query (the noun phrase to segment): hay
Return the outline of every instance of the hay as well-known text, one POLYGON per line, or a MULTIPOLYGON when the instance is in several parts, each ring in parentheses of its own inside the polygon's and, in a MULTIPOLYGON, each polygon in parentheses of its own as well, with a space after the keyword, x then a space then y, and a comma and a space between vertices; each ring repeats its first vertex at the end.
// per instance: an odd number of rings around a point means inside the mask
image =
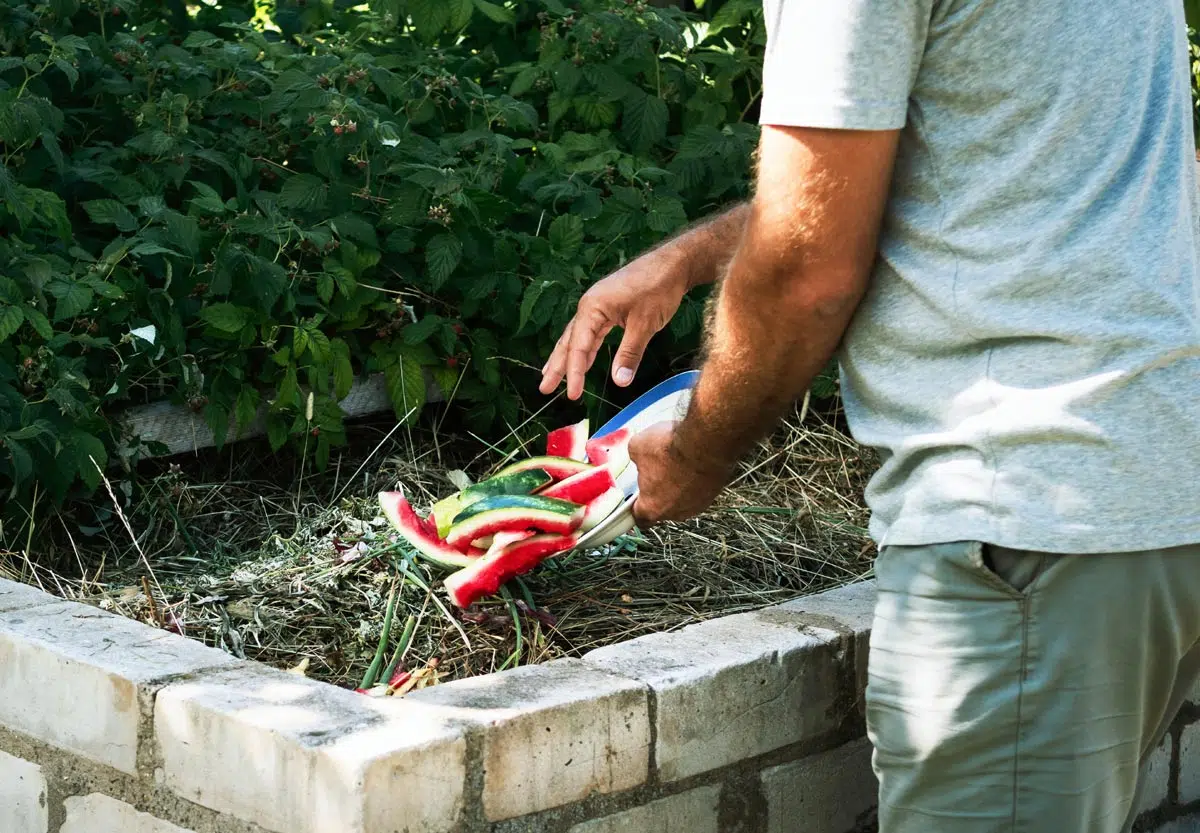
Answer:
POLYGON ((260 443, 152 469, 145 496, 123 519, 107 518, 89 537, 87 518, 40 519, 53 528, 33 553, 0 555, 0 572, 60 595, 175 631, 235 654, 344 686, 357 687, 377 654, 377 673, 391 665, 417 672, 407 685, 418 686, 571 655, 651 632, 673 630, 704 619, 753 609, 869 577, 873 558, 861 495, 875 461, 834 425, 838 414, 793 416, 763 444, 711 511, 701 518, 624 537, 598 552, 574 554, 552 561, 514 585, 514 595, 487 600, 467 614, 449 609, 439 585, 441 575, 389 543, 390 531, 379 512, 375 494, 401 484, 416 506, 426 507, 453 489, 447 473, 460 465, 479 477, 500 458, 480 441, 368 423, 350 433, 360 438, 322 473, 292 471, 260 443), (393 609, 386 641, 379 639, 391 597, 393 609))

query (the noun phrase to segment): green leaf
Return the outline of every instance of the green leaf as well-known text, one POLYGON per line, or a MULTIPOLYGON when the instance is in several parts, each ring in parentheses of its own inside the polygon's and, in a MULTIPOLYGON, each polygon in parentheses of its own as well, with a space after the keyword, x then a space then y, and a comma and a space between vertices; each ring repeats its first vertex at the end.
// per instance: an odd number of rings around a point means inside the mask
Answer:
POLYGON ((427 315, 418 321, 405 327, 402 334, 403 342, 410 345, 426 343, 441 326, 444 320, 440 315, 427 315))
POLYGON ((211 326, 218 330, 229 333, 238 333, 250 322, 253 313, 251 309, 223 302, 208 306, 200 310, 199 317, 211 326))
POLYGON ((102 441, 93 435, 83 431, 76 430, 72 432, 68 439, 68 444, 74 451, 73 457, 76 462, 78 476, 89 490, 94 490, 100 485, 102 470, 107 466, 108 460, 107 452, 102 441))
POLYGON ((542 280, 531 283, 525 290, 520 309, 519 315, 518 332, 523 330, 530 319, 535 306, 546 288, 552 284, 548 281, 542 280))
POLYGON ((523 69, 516 75, 509 90, 509 94, 514 97, 518 97, 522 96, 530 90, 541 75, 541 71, 539 67, 531 66, 523 69))
POLYGON ((138 207, 144 216, 151 218, 156 218, 166 211, 166 204, 164 198, 159 195, 142 196, 138 201, 138 207))
POLYGON ((30 306, 26 306, 23 311, 26 319, 41 338, 45 340, 49 340, 54 337, 54 332, 49 320, 41 311, 34 307, 30 306))
POLYGON ((487 0, 474 0, 475 7, 488 18, 494 22, 502 24, 510 24, 515 22, 515 16, 512 10, 487 0))
POLYGON ((94 297, 92 290, 82 282, 62 280, 55 280, 49 287, 50 293, 55 296, 56 300, 54 321, 58 322, 73 318, 90 307, 94 297))
POLYGON ((0 306, 0 343, 4 342, 17 332, 25 321, 25 316, 21 308, 9 305, 0 306))
POLYGON ((167 236, 169 241, 193 257, 199 254, 201 239, 201 231, 197 219, 175 212, 171 212, 166 215, 167 236))
POLYGON ((344 399, 350 392, 354 379, 354 374, 351 362, 349 346, 341 338, 335 338, 330 341, 330 348, 333 360, 334 393, 338 400, 344 399))
POLYGON ((287 442, 289 435, 289 426, 287 421, 275 414, 269 414, 266 421, 267 435, 271 449, 275 452, 279 451, 287 442))
POLYGON ((616 119, 618 112, 616 102, 587 96, 573 99, 574 110, 589 128, 597 129, 611 125, 616 119))
POLYGON ((666 102, 654 95, 645 94, 639 91, 625 98, 623 104, 622 131, 630 145, 636 152, 643 153, 666 137, 669 118, 669 112, 666 102))
POLYGON ((297 406, 300 395, 296 368, 294 364, 289 363, 278 388, 276 397, 271 409, 276 410, 297 406))
POLYGON ((453 368, 445 366, 438 366, 431 369, 431 374, 434 380, 442 394, 443 398, 447 400, 453 395, 462 371, 458 368, 453 368))
POLYGON ((427 391, 423 372, 420 363, 408 353, 401 352, 397 360, 385 368, 385 384, 397 419, 403 423, 411 425, 415 422, 425 404, 427 391))
POLYGON ((190 49, 213 45, 221 42, 220 38, 208 32, 199 30, 190 32, 184 40, 182 46, 190 49))
POLYGON ((325 181, 311 174, 297 174, 289 179, 284 185, 280 193, 279 202, 282 207, 305 210, 318 210, 325 205, 328 190, 325 181))
POLYGON ((582 244, 584 233, 583 222, 580 217, 573 215, 560 215, 550 225, 548 238, 552 248, 563 255, 573 255, 582 244))
POLYGON ((426 246, 425 252, 429 283, 433 292, 439 290, 458 265, 462 256, 462 243, 451 233, 442 233, 432 238, 426 246))
POLYGON ((98 199, 84 202, 83 207, 94 223, 115 225, 120 231, 127 232, 134 231, 137 227, 137 220, 128 209, 116 200, 108 199, 98 199))
POLYGON ((655 232, 664 233, 669 233, 687 224, 686 212, 681 201, 673 197, 654 196, 649 203, 649 211, 647 217, 647 226, 655 232))
POLYGON ((180 253, 155 243, 141 243, 131 248, 130 254, 137 256, 146 256, 160 254, 180 256, 180 253))
POLYGON ((471 19, 474 9, 474 5, 472 0, 443 0, 449 8, 449 18, 447 27, 449 31, 458 32, 467 26, 471 19))
POLYGON ((253 422, 257 414, 260 399, 258 391, 252 385, 245 385, 240 389, 235 402, 234 414, 237 436, 241 437, 241 432, 253 422))
POLYGON ((210 401, 204 408, 204 417, 212 435, 215 447, 219 450, 224 446, 229 434, 229 411, 214 401, 210 401))
POLYGON ((33 460, 29 453, 20 442, 13 440, 7 440, 4 447, 8 450, 14 475, 13 480, 17 483, 21 483, 29 478, 33 471, 33 460))
POLYGON ((431 41, 445 29, 451 18, 451 10, 447 0, 408 0, 408 10, 418 35, 424 40, 431 41))
POLYGON ((324 303, 328 304, 332 299, 335 289, 333 276, 326 272, 321 272, 316 275, 316 287, 318 296, 324 303))
POLYGON ((189 180, 190 184, 197 190, 198 195, 189 201, 190 205, 203 212, 210 214, 219 215, 225 213, 226 207, 218 192, 210 186, 202 182, 189 180))

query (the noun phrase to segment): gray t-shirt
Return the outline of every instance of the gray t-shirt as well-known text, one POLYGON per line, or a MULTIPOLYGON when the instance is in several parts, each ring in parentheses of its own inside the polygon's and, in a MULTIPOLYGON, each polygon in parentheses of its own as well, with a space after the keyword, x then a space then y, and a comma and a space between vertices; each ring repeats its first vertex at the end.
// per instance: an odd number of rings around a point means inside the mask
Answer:
POLYGON ((879 450, 884 463, 867 490, 872 536, 883 546, 969 540, 1050 552, 1130 551, 1200 542, 1200 305, 1198 197, 1186 33, 1180 0, 764 0, 768 32, 762 124, 903 130, 873 283, 839 351, 845 406, 854 437, 879 450))

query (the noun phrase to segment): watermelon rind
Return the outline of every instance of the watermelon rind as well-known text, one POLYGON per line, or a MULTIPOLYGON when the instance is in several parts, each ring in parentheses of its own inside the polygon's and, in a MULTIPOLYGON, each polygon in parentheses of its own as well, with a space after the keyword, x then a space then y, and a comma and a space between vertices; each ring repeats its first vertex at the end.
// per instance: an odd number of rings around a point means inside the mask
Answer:
POLYGON ((586 454, 586 444, 588 439, 590 423, 587 417, 574 424, 562 427, 550 432, 547 437, 546 455, 553 457, 563 457, 584 462, 586 454))
POLYGON ((481 598, 495 594, 503 584, 515 577, 527 573, 544 560, 554 555, 571 549, 579 538, 575 535, 546 535, 535 536, 509 544, 476 560, 470 565, 453 573, 445 578, 444 585, 451 603, 460 608, 466 608, 481 598))
POLYGON ((554 478, 542 469, 528 468, 505 474, 501 473, 472 485, 443 499, 434 505, 430 513, 436 524, 438 536, 444 539, 457 515, 466 507, 486 497, 504 494, 530 494, 554 482, 554 478))
POLYGON ((593 467, 587 462, 564 457, 548 456, 541 456, 528 458, 511 464, 494 475, 498 477, 530 469, 542 469, 556 481, 561 480, 593 467))
POLYGON ((588 532, 610 516, 615 511, 619 508, 625 497, 621 489, 614 486, 588 503, 585 509, 584 518, 577 531, 581 534, 588 532))
POLYGON ((464 546, 477 539, 500 532, 533 528, 542 532, 564 534, 575 531, 583 520, 586 508, 569 502, 535 495, 498 495, 483 499, 466 508, 456 516, 446 538, 446 543, 452 547, 464 546))
POLYGON ((426 560, 438 566, 452 570, 471 565, 477 558, 464 554, 430 534, 409 503, 400 492, 380 492, 378 498, 384 515, 405 540, 411 546, 426 560))

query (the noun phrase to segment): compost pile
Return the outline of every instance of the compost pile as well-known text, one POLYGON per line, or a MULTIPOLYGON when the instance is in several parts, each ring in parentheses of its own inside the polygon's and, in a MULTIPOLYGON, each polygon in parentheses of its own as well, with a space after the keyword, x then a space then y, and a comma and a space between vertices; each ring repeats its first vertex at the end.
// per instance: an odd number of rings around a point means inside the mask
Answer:
MULTIPOLYGON (((694 520, 621 535, 602 546, 539 554, 536 565, 459 607, 447 592, 445 581, 462 567, 439 565, 409 543, 385 513, 379 495, 399 492, 427 533, 437 537, 438 505, 462 504, 463 493, 515 464, 536 472, 547 436, 527 435, 524 452, 504 458, 478 438, 405 428, 383 419, 355 427, 355 442, 321 474, 290 468, 267 448, 247 441, 235 455, 200 455, 195 461, 163 461, 143 501, 126 514, 131 537, 120 536, 124 523, 96 535, 61 534, 57 551, 39 559, 0 558, 0 574, 188 636, 228 652, 346 687, 397 695, 418 687, 581 653, 648 633, 673 630, 708 618, 750 610, 870 577, 873 555, 861 493, 877 461, 842 432, 838 415, 798 411, 742 465, 739 475, 708 513, 694 520)), ((498 541, 476 536, 469 545, 484 553, 458 555, 481 560, 498 541)), ((564 535, 533 530, 526 525, 503 535, 564 535)))

